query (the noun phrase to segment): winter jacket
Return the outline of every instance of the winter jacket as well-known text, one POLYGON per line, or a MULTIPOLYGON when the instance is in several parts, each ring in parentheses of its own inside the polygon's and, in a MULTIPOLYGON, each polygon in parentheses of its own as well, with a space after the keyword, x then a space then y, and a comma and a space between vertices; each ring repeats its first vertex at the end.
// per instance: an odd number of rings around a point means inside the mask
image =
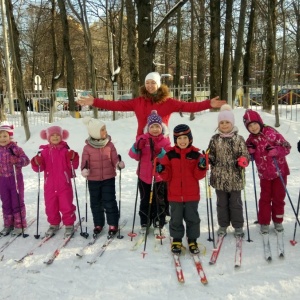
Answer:
POLYGON ((17 157, 17 163, 15 164, 16 168, 16 173, 19 174, 21 173, 21 168, 27 166, 30 162, 29 158, 27 157, 22 148, 20 148, 15 142, 11 142, 5 146, 0 146, 0 176, 7 177, 14 176, 14 170, 13 165, 10 160, 13 155, 17 157))
POLYGON ((258 174, 261 179, 272 180, 279 176, 273 157, 268 156, 268 152, 267 147, 272 147, 277 149, 278 154, 275 158, 276 160, 282 176, 286 176, 290 174, 289 168, 287 164, 285 156, 290 153, 291 146, 283 137, 278 131, 273 128, 269 126, 264 125, 260 133, 255 135, 251 133, 246 141, 246 145, 250 148, 256 149, 253 155, 257 167, 258 174))
MULTIPOLYGON (((143 129, 147 123, 147 118, 151 113, 152 110, 156 110, 158 115, 161 116, 163 122, 168 126, 168 124, 171 113, 176 112, 196 112, 212 108, 210 105, 210 100, 207 100, 199 102, 185 102, 174 99, 167 97, 163 97, 161 101, 155 100, 149 97, 146 93, 145 95, 135 98, 131 100, 123 101, 109 101, 95 98, 94 101, 93 106, 104 109, 115 111, 134 111, 138 122, 137 136, 142 135, 143 133, 143 129)), ((158 90, 159 91, 162 89, 164 85, 158 90)))
MULTIPOLYGON (((153 161, 155 156, 159 155, 159 153, 154 153, 156 152, 151 150, 150 143, 152 139, 153 145, 153 149, 163 149, 167 151, 170 149, 171 145, 169 139, 162 134, 156 137, 153 136, 147 133, 137 137, 136 144, 139 140, 146 139, 146 143, 145 147, 139 151, 135 150, 134 145, 129 151, 129 156, 135 160, 140 161, 139 168, 136 173, 141 180, 146 183, 151 184, 153 175, 152 173, 153 167, 153 161)), ((157 173, 155 173, 155 181, 158 182, 162 181, 161 176, 157 173)))
POLYGON ((171 148, 162 159, 161 163, 165 168, 160 174, 163 180, 168 182, 168 200, 171 202, 179 202, 200 201, 200 193, 199 180, 205 177, 206 171, 198 167, 200 156, 199 149, 193 146, 184 149, 180 149, 180 148, 176 146, 171 148))
POLYGON ((209 145, 209 159, 211 166, 211 171, 210 182, 211 186, 218 190, 226 191, 227 192, 234 191, 238 191, 243 190, 244 186, 242 174, 242 167, 238 166, 237 159, 242 156, 247 158, 248 162, 250 158, 245 142, 244 138, 240 135, 238 135, 238 130, 235 126, 232 132, 233 136, 228 136, 226 137, 219 133, 214 135, 211 139, 209 145))
MULTIPOLYGON (((40 154, 43 159, 43 161, 40 166, 40 172, 44 172, 44 192, 46 197, 59 192, 63 191, 68 188, 72 189, 71 178, 73 177, 71 163, 69 158, 67 155, 69 148, 66 142, 62 141, 57 145, 48 144, 40 146, 41 154, 40 154)), ((78 168, 79 162, 79 158, 78 153, 73 159, 72 163, 74 170, 78 168)), ((31 161, 32 170, 38 173, 39 167, 35 162, 34 157, 31 161)))
POLYGON ((85 168, 89 169, 89 175, 86 179, 93 181, 101 181, 112 178, 116 176, 116 167, 119 161, 118 155, 116 149, 114 145, 111 141, 111 137, 108 135, 109 141, 105 146, 100 148, 96 148, 92 146, 86 141, 86 144, 83 149, 81 165, 81 169, 85 168))

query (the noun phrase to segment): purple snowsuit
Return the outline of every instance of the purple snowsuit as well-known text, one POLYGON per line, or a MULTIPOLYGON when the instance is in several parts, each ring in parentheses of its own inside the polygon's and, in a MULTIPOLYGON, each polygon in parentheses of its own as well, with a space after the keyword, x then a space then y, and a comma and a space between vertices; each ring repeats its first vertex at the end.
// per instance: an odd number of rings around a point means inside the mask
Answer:
POLYGON ((4 223, 4 227, 27 228, 26 219, 26 210, 24 200, 24 183, 21 168, 26 166, 30 163, 29 159, 21 148, 17 146, 15 142, 11 142, 5 146, 0 146, 0 196, 2 203, 2 207, 4 223), (11 157, 13 156, 17 157, 17 162, 15 166, 17 182, 17 189, 16 186, 16 181, 15 177, 13 164, 11 162, 11 157), (24 223, 22 225, 21 219, 24 223))
MULTIPOLYGON (((52 225, 59 225, 61 220, 65 226, 73 225, 76 219, 75 211, 76 207, 73 203, 72 172, 70 160, 67 155, 69 147, 66 142, 62 141, 57 145, 48 144, 40 146, 43 161, 40 166, 40 172, 44 171, 44 191, 45 209, 48 222, 52 225)), ((79 157, 77 153, 72 162, 74 169, 77 169, 79 164, 79 157)), ((38 172, 39 168, 36 164, 34 158, 31 161, 32 169, 36 172, 38 172)))

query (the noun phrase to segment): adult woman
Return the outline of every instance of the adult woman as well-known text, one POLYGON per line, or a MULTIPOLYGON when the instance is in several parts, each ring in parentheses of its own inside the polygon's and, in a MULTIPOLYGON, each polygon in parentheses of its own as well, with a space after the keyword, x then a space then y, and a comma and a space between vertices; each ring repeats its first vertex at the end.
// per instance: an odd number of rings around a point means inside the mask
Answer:
POLYGON ((168 124, 171 113, 176 112, 196 112, 212 108, 218 108, 227 102, 223 100, 218 101, 219 97, 199 102, 185 102, 176 100, 169 97, 169 88, 165 85, 161 85, 161 80, 160 75, 156 72, 150 72, 145 79, 145 85, 140 88, 140 96, 131 100, 123 101, 109 101, 95 98, 91 96, 85 97, 81 97, 77 102, 81 105, 91 105, 100 108, 115 111, 134 111, 138 122, 137 136, 143 134, 143 130, 147 123, 147 118, 150 114, 152 110, 156 110, 158 115, 161 116, 163 122, 168 126, 168 124))

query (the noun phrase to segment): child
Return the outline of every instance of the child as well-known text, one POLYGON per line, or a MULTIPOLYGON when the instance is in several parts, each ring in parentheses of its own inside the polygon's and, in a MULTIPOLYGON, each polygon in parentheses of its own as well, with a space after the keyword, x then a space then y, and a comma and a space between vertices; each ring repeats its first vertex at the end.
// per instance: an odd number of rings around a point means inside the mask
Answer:
POLYGON ((120 170, 125 167, 124 161, 119 160, 115 145, 111 142, 111 138, 107 133, 106 126, 102 121, 94 119, 90 117, 85 117, 83 121, 87 127, 89 136, 85 142, 86 144, 83 149, 81 165, 82 174, 88 181, 88 185, 90 196, 90 205, 93 217, 94 227, 94 234, 99 234, 103 229, 105 222, 105 218, 104 211, 106 214, 107 222, 109 226, 108 235, 115 235, 118 230, 119 213, 116 198, 115 180, 116 174, 116 167, 120 170))
POLYGON ((146 232, 148 221, 150 225, 153 224, 155 235, 160 235, 165 222, 165 218, 166 214, 164 197, 165 193, 165 184, 159 174, 155 174, 153 179, 153 163, 155 158, 161 159, 170 147, 170 143, 169 138, 164 134, 167 134, 167 127, 162 122, 162 118, 157 113, 157 111, 153 110, 147 120, 147 133, 139 136, 129 152, 129 156, 139 162, 137 171, 138 179, 138 186, 140 194, 140 207, 139 212, 141 228, 140 234, 145 234, 146 232), (151 186, 153 190, 153 196, 150 211, 150 219, 148 220, 149 203, 151 191, 151 186), (153 188, 152 185, 152 181, 154 180, 153 188))
POLYGON ((248 166, 250 157, 243 137, 238 134, 238 129, 235 125, 235 121, 231 106, 225 103, 221 108, 218 118, 218 133, 211 137, 208 149, 209 149, 209 161, 211 165, 210 185, 215 188, 217 199, 217 213, 219 228, 217 232, 218 235, 226 235, 227 227, 231 224, 235 230, 235 237, 244 237, 243 226, 244 221, 243 216, 243 205, 241 197, 241 190, 244 189, 243 169, 248 166))
POLYGON ((283 231, 283 224, 285 189, 281 180, 280 173, 286 186, 287 181, 287 177, 290 173, 285 156, 290 153, 291 146, 283 137, 280 133, 273 128, 264 124, 260 115, 255 111, 247 109, 243 117, 243 121, 250 134, 246 142, 250 154, 255 161, 257 168, 260 181, 261 192, 259 202, 258 222, 261 226, 261 233, 265 234, 269 233, 269 226, 271 219, 274 222, 275 230, 279 232, 283 231))
POLYGON ((198 212, 198 206, 200 199, 200 195, 199 180, 205 177, 206 171, 205 159, 201 155, 198 148, 192 145, 193 140, 190 128, 184 124, 179 124, 174 129, 174 142, 175 146, 170 149, 163 158, 160 164, 157 165, 157 169, 163 180, 168 181, 168 197, 171 210, 171 217, 169 225, 170 230, 170 234, 173 239, 171 247, 171 251, 175 254, 181 254, 182 241, 185 231, 183 220, 186 222, 186 235, 188 239, 189 249, 192 254, 199 254, 199 249, 197 243, 197 239, 200 235, 200 220, 198 212), (200 166, 200 158, 204 159, 204 163, 200 166))
POLYGON ((65 226, 65 230, 64 237, 67 238, 73 235, 74 231, 74 223, 76 219, 75 211, 76 207, 73 203, 73 192, 71 179, 74 177, 74 170, 78 168, 79 162, 79 157, 77 152, 70 150, 68 144, 64 141, 69 137, 69 132, 58 126, 52 126, 40 132, 40 137, 45 140, 48 140, 49 144, 40 146, 40 151, 36 156, 32 158, 31 163, 32 169, 36 172, 44 172, 44 190, 45 210, 48 222, 50 225, 45 234, 47 236, 52 236, 58 231, 61 220, 65 226))
POLYGON ((0 235, 6 236, 10 233, 13 235, 20 235, 27 226, 26 219, 26 210, 24 200, 24 183, 21 168, 26 166, 30 163, 29 159, 24 152, 16 143, 12 141, 13 137, 13 126, 2 124, 0 127, 0 197, 2 201, 2 207, 4 223, 4 228, 0 233, 0 235), (17 187, 15 186, 17 181, 17 187))

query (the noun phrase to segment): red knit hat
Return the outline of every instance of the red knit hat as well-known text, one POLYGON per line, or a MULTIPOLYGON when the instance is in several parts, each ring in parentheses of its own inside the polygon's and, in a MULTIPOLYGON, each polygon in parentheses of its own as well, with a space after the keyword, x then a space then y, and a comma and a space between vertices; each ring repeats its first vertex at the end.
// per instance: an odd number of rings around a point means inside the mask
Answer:
POLYGON ((69 134, 70 133, 66 130, 63 130, 61 127, 57 126, 52 126, 40 132, 40 136, 42 139, 50 141, 50 137, 55 134, 61 135, 60 136, 62 140, 66 140, 68 138, 69 134))
POLYGON ((264 124, 262 119, 260 115, 257 112, 250 109, 247 109, 243 117, 243 120, 244 124, 248 131, 248 127, 251 123, 256 122, 260 125, 261 129, 262 128, 264 124))

